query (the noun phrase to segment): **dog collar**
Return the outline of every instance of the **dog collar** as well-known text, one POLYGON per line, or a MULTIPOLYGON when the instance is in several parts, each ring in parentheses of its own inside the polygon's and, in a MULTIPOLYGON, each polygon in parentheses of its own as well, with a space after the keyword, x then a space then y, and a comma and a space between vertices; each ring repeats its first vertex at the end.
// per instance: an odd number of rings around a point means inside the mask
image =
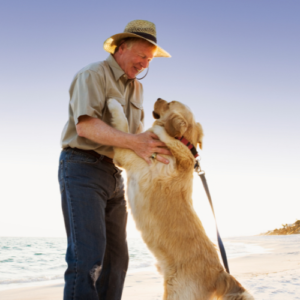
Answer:
POLYGON ((192 144, 186 139, 183 136, 179 138, 175 137, 177 139, 183 143, 183 144, 187 146, 195 158, 197 158, 199 155, 194 145, 192 144))

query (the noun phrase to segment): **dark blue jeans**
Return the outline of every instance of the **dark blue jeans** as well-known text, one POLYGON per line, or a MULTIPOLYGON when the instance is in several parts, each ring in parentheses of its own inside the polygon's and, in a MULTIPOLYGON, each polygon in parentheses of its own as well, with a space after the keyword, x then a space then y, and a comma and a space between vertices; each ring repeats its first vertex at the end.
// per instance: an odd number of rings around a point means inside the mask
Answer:
POLYGON ((103 161, 103 157, 98 158, 88 153, 69 148, 62 151, 59 164, 59 179, 62 202, 62 207, 68 241, 66 260, 68 267, 65 273, 65 279, 64 300, 121 300, 123 287, 128 265, 128 252, 126 236, 127 211, 124 196, 124 187, 120 169, 108 162, 103 161))

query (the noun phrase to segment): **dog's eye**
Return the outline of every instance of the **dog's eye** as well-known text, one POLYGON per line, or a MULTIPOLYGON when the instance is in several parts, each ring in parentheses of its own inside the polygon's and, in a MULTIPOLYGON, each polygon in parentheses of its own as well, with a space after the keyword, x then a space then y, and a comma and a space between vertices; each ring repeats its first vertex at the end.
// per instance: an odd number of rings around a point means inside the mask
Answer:
POLYGON ((154 110, 152 113, 154 118, 157 119, 161 118, 160 117, 159 113, 158 115, 154 110))

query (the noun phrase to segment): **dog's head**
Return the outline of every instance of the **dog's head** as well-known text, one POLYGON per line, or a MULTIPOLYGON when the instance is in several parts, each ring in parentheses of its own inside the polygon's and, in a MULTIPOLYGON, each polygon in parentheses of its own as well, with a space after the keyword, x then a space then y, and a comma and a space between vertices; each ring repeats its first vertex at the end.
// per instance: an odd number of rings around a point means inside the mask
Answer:
POLYGON ((153 123, 164 127, 165 129, 170 136, 180 138, 178 137, 184 136, 188 140, 189 140, 195 147, 198 143, 201 150, 202 148, 203 130, 201 124, 195 122, 193 114, 189 108, 183 104, 177 101, 168 102, 160 98, 158 98, 154 105, 153 117, 157 120, 153 123))

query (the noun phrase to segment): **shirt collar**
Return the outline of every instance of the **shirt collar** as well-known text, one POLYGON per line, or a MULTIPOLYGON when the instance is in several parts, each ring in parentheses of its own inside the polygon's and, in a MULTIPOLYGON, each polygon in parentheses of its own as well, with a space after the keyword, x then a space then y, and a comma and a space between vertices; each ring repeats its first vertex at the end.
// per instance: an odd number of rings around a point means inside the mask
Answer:
POLYGON ((118 64, 112 55, 110 54, 106 60, 111 68, 113 73, 116 80, 117 81, 123 76, 124 80, 129 82, 135 79, 127 79, 127 75, 125 73, 118 64))
POLYGON ((107 61, 109 65, 112 70, 113 73, 116 80, 117 81, 119 80, 121 76, 123 76, 125 74, 124 72, 118 64, 112 55, 108 55, 110 56, 105 60, 107 61))

